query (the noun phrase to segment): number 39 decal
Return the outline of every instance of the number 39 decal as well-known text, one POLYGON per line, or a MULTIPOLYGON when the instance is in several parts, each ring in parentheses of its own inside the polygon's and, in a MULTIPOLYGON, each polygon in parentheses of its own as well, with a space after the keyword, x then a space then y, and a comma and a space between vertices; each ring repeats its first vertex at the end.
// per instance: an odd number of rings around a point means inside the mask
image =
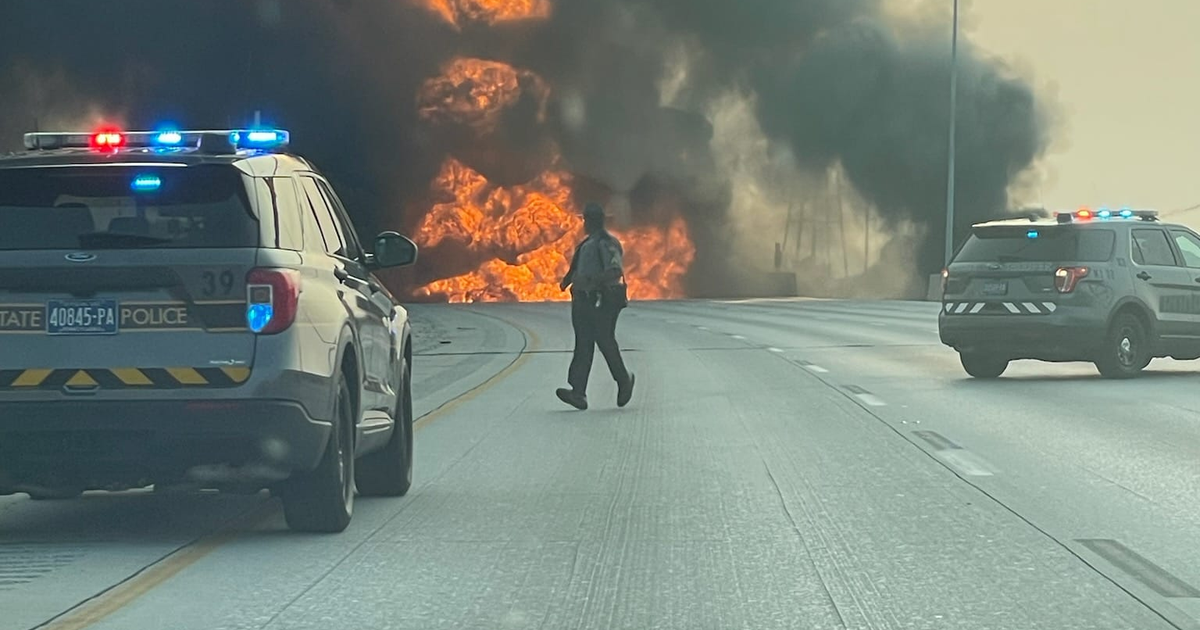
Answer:
POLYGON ((229 270, 222 271, 204 271, 201 275, 201 292, 204 297, 227 296, 232 295, 235 283, 235 277, 233 271, 229 270))

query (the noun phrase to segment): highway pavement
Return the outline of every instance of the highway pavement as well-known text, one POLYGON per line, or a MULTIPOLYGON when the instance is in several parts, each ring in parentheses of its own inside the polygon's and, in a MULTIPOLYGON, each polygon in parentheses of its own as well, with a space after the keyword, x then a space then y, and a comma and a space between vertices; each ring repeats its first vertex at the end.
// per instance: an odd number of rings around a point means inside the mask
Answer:
POLYGON ((1156 360, 1144 378, 1123 382, 1102 380, 1090 364, 1015 363, 1001 381, 972 381, 937 338, 936 303, 794 300, 639 302, 624 313, 617 333, 639 384, 631 406, 617 409, 615 387, 597 355, 587 413, 565 407, 552 392, 564 384, 572 337, 565 304, 413 306, 417 338, 414 380, 418 416, 416 485, 403 499, 359 499, 351 527, 341 535, 300 535, 287 532, 277 502, 268 497, 140 492, 94 493, 62 503, 0 497, 0 630, 44 627, 58 629, 573 629, 980 628, 1113 629, 1200 628, 1200 364, 1156 360))

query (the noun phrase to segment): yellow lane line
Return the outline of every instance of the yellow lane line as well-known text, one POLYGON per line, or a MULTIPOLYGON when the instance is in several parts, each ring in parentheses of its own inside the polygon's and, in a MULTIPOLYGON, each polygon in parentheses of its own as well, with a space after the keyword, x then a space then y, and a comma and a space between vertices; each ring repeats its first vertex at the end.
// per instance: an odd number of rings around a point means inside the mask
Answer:
POLYGON ((540 345, 540 339, 533 331, 519 324, 506 320, 502 320, 507 324, 521 331, 526 337, 526 344, 515 360, 481 384, 454 398, 416 420, 413 424, 415 432, 428 425, 491 388, 520 368, 526 363, 531 355, 540 345))
MULTIPOLYGON (((39 628, 39 630, 83 630, 115 613, 210 554, 223 545, 234 540, 247 529, 251 529, 275 514, 273 501, 262 504, 241 519, 241 526, 234 525, 180 548, 163 559, 145 568, 119 584, 103 592, 39 628)), ((526 335, 526 345, 515 360, 484 382, 427 414, 414 423, 414 431, 429 424, 494 386, 521 367, 541 342, 534 332, 518 324, 505 321, 526 335)))
POLYGON ((134 574, 129 578, 88 600, 39 628, 39 630, 81 630, 101 621, 134 601, 208 555, 221 546, 235 539, 247 528, 252 528, 275 514, 270 501, 260 505, 225 529, 179 548, 164 558, 134 574))

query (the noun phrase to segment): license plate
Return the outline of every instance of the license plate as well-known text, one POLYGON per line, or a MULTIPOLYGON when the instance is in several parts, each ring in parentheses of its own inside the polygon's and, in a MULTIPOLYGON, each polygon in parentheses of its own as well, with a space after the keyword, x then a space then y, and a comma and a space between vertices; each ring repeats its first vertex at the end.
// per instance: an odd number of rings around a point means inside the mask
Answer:
POLYGON ((1006 295, 1008 291, 1008 282, 985 282, 983 286, 983 293, 986 295, 1006 295))
POLYGON ((45 316, 46 332, 51 335, 109 335, 118 333, 118 306, 116 300, 106 299, 95 299, 91 300, 47 300, 45 316))

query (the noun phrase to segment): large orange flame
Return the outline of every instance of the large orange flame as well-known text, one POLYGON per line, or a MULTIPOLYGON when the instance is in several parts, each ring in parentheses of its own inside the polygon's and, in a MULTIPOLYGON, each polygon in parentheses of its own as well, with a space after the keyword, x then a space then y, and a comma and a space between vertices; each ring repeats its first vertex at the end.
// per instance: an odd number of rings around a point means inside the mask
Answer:
MULTIPOLYGON (((557 286, 567 271, 575 247, 582 234, 582 220, 572 196, 572 176, 553 167, 519 186, 498 186, 456 158, 448 158, 431 185, 432 203, 415 235, 421 246, 447 258, 446 266, 472 271, 433 282, 417 290, 417 297, 437 297, 454 302, 566 300, 570 297, 557 286)), ((549 91, 540 77, 502 62, 460 56, 444 65, 441 75, 429 79, 420 88, 417 101, 420 119, 435 126, 446 124, 466 126, 477 143, 484 143, 496 130, 506 110, 520 101, 526 88, 534 91, 543 112, 549 91)), ((647 226, 613 233, 624 243, 627 281, 634 299, 669 298, 683 296, 682 281, 696 253, 684 221, 677 217, 665 227, 647 226)), ((462 8, 470 2, 443 0, 440 6, 462 8)), ((474 3, 489 6, 529 4, 533 3, 474 3)))
MULTIPOLYGON (((483 259, 476 271, 430 283, 416 291, 419 297, 440 297, 452 302, 506 301, 549 301, 570 299, 557 285, 568 269, 575 246, 582 237, 582 219, 571 198, 571 175, 557 171, 548 171, 529 184, 505 188, 491 185, 483 176, 454 159, 448 159, 433 184, 435 194, 447 200, 432 207, 416 232, 416 241, 424 248, 454 245, 483 259)), ((677 217, 667 227, 649 226, 613 231, 625 248, 625 269, 632 299, 664 299, 684 296, 682 281, 696 253, 684 221, 677 217)))
POLYGON ((545 19, 549 17, 552 8, 550 0, 410 0, 433 12, 455 27, 461 27, 464 22, 481 22, 491 25, 524 20, 545 19))

